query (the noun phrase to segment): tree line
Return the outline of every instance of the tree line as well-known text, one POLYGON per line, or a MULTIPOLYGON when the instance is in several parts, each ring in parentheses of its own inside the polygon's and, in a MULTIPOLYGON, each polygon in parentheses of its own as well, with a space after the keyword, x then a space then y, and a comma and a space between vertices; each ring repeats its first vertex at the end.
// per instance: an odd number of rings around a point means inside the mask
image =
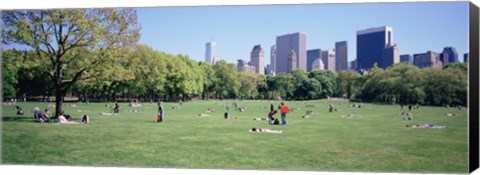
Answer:
MULTIPOLYGON (((133 49, 123 49, 120 57, 111 62, 102 63, 83 75, 95 74, 95 77, 80 81, 75 84, 67 91, 63 95, 78 97, 82 101, 114 101, 118 100, 165 101, 188 100, 193 98, 202 99, 231 99, 235 98, 246 99, 269 99, 304 100, 321 99, 329 97, 341 97, 356 101, 409 104, 417 103, 431 105, 467 105, 467 65, 463 63, 457 63, 449 64, 442 68, 421 68, 403 63, 396 64, 384 70, 375 66, 364 75, 352 70, 334 72, 323 70, 315 70, 307 72, 297 68, 290 73, 282 73, 275 75, 264 75, 242 72, 238 72, 235 65, 221 60, 213 65, 203 61, 196 61, 185 55, 173 55, 155 50, 145 45, 138 45, 133 49)), ((56 93, 53 82, 39 71, 43 65, 36 56, 35 51, 26 51, 6 50, 3 54, 3 94, 5 99, 18 97, 22 95, 47 97, 56 93)), ((64 76, 68 78, 74 76, 66 70, 64 76)))

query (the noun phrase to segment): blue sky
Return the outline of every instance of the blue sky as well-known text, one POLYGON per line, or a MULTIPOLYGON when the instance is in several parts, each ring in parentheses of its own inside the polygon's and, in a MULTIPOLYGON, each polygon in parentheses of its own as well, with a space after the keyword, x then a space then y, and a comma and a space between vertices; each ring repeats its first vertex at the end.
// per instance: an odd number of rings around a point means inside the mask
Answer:
POLYGON ((334 42, 345 40, 348 42, 348 61, 355 59, 356 55, 356 31, 368 28, 388 25, 393 28, 393 41, 398 45, 401 54, 412 54, 425 52, 429 50, 441 52, 445 46, 454 46, 459 53, 459 59, 463 60, 463 53, 468 52, 468 2, 420 2, 418 3, 368 3, 346 4, 275 5, 265 6, 216 6, 137 8, 138 18, 142 27, 140 43, 148 45, 158 50, 172 54, 185 54, 196 60, 204 60, 205 54, 205 43, 213 38, 217 44, 216 53, 218 59, 222 59, 235 64, 237 59, 249 60, 250 52, 254 45, 261 44, 265 51, 265 64, 269 64, 270 52, 270 47, 275 44, 276 36, 300 31, 307 32, 307 49, 319 48, 323 49, 334 48, 334 42))

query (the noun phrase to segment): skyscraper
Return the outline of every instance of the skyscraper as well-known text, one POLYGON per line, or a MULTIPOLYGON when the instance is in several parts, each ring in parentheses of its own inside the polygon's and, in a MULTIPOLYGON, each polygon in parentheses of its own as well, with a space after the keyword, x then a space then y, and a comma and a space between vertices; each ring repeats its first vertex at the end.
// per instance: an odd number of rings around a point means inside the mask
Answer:
POLYGON ((336 66, 335 70, 338 71, 347 70, 348 68, 348 52, 347 41, 341 41, 335 43, 335 62, 336 66))
POLYGON ((395 45, 386 45, 383 51, 383 59, 384 63, 383 65, 387 66, 387 67, 400 62, 399 50, 397 46, 395 45))
POLYGON ((294 68, 301 68, 305 71, 307 71, 306 66, 306 34, 303 32, 298 32, 296 33, 291 33, 279 36, 277 36, 276 40, 275 69, 274 67, 276 73, 288 72, 287 61, 289 53, 294 50, 296 57, 296 63, 294 68))
POLYGON ((469 60, 469 53, 465 53, 464 56, 464 62, 468 62, 469 60))
POLYGON ((209 63, 214 63, 211 61, 214 61, 216 56, 215 51, 216 43, 213 41, 209 42, 207 42, 206 45, 205 57, 205 61, 209 63))
POLYGON ((444 47, 444 49, 442 53, 440 55, 440 60, 442 61, 443 65, 445 65, 456 62, 459 62, 458 58, 458 54, 457 50, 453 47, 444 47))
MULTIPOLYGON (((315 60, 320 59, 321 59, 322 54, 321 53, 321 49, 314 49, 310 50, 307 50, 307 71, 310 71, 314 69, 313 66, 315 60)), ((323 66, 323 62, 322 65, 323 66)), ((323 69, 323 67, 321 68, 323 69)))
POLYGON ((292 72, 293 70, 293 69, 297 68, 297 64, 296 66, 297 60, 297 56, 293 48, 288 54, 287 59, 287 71, 285 72, 292 72))
POLYGON ((400 62, 405 62, 409 64, 413 64, 413 59, 412 55, 408 54, 403 54, 405 55, 400 55, 400 62))
POLYGON ((443 65, 439 57, 439 54, 435 52, 429 51, 425 52, 427 53, 423 53, 415 54, 413 55, 414 59, 414 65, 420 68, 427 67, 432 67, 441 68, 443 65))
POLYGON ((324 64, 324 69, 327 70, 334 72, 336 71, 335 54, 335 49, 327 49, 329 50, 322 51, 322 55, 321 57, 324 64))
POLYGON ((263 48, 259 45, 255 45, 252 50, 251 53, 250 61, 252 66, 254 66, 256 70, 255 72, 258 74, 264 74, 264 52, 263 48))
POLYGON ((391 62, 384 61, 383 55, 385 46, 393 46, 393 41, 392 37, 393 29, 388 26, 382 26, 384 27, 371 28, 363 30, 357 31, 357 61, 358 69, 369 69, 373 66, 376 62, 380 68, 385 68, 391 65, 385 65, 391 62))
POLYGON ((276 63, 276 47, 274 44, 272 47, 271 45, 270 60, 270 68, 272 73, 274 74, 276 71, 275 67, 276 63))

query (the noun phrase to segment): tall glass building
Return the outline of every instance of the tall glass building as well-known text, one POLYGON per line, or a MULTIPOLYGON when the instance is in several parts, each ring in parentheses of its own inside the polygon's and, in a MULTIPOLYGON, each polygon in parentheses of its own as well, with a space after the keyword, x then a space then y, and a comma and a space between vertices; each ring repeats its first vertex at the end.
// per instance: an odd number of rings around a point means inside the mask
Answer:
POLYGON ((277 36, 276 41, 275 67, 275 73, 289 72, 287 65, 289 53, 293 50, 295 54, 296 58, 296 62, 294 68, 300 68, 307 72, 306 61, 306 34, 303 32, 299 32, 295 33, 291 33, 279 36, 277 36))
POLYGON ((347 70, 348 68, 348 52, 347 41, 341 41, 335 43, 335 61, 336 67, 335 69, 338 73, 338 71, 347 70))
POLYGON ((205 61, 209 63, 213 63, 213 62, 215 59, 215 51, 216 43, 213 41, 209 42, 207 42, 206 45, 205 57, 205 61))
POLYGON ((393 46, 393 41, 392 37, 393 33, 393 29, 387 25, 382 27, 372 28, 357 31, 357 61, 358 69, 369 69, 373 67, 374 63, 377 63, 379 67, 384 68, 388 67, 391 61, 385 61, 383 56, 385 46, 393 46))
POLYGON ((275 67, 276 59, 276 47, 274 44, 272 47, 271 45, 270 56, 270 71, 273 75, 276 71, 275 67))

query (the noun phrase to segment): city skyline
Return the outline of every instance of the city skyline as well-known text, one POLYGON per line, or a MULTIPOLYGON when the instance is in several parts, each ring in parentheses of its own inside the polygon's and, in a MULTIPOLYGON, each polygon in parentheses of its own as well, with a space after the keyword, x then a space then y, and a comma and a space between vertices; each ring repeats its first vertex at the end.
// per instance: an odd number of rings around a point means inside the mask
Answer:
MULTIPOLYGON (((275 44, 275 38, 286 33, 305 32, 307 39, 306 50, 319 48, 326 49, 335 47, 335 42, 342 41, 348 41, 348 63, 356 58, 356 31, 368 28, 388 25, 394 28, 395 34, 394 42, 400 49, 400 54, 412 54, 425 52, 429 50, 441 52, 444 47, 455 47, 460 55, 468 51, 468 39, 467 2, 418 2, 416 3, 386 3, 364 4, 333 4, 246 6, 191 7, 137 8, 139 21, 142 26, 142 36, 139 42, 150 46, 158 50, 171 54, 184 54, 195 60, 200 61, 204 60, 200 55, 204 55, 204 44, 213 36, 216 42, 217 60, 223 59, 230 63, 234 63, 239 59, 249 59, 252 46, 257 45, 271 46, 275 44), (316 17, 329 16, 333 19, 324 24, 320 23, 314 25, 316 17), (299 19, 292 22, 292 18, 299 19), (292 12, 286 16, 287 11, 292 12)), ((264 58, 270 58, 270 47, 266 48, 264 58)), ((264 66, 270 64, 270 59, 265 59, 264 66)))

